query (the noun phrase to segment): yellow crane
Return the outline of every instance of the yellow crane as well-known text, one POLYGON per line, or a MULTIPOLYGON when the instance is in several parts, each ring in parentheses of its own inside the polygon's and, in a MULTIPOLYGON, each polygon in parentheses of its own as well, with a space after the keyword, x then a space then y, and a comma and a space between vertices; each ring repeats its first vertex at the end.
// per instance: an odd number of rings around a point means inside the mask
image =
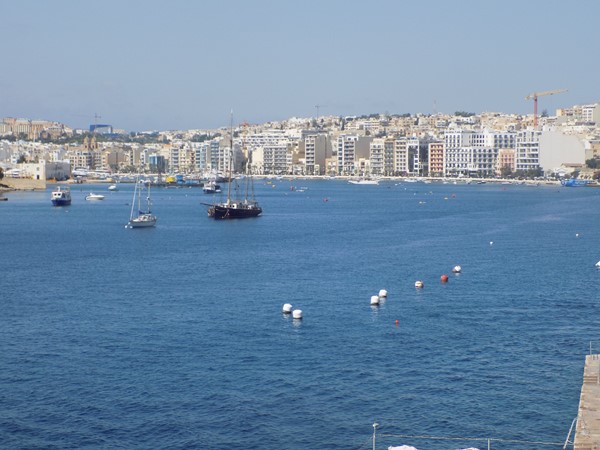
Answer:
POLYGON ((537 127, 537 121, 538 113, 537 115, 538 103, 538 97, 557 94, 567 92, 567 89, 560 89, 558 90, 552 90, 548 91, 536 92, 530 94, 525 97, 525 101, 526 100, 534 99, 534 127, 537 127))

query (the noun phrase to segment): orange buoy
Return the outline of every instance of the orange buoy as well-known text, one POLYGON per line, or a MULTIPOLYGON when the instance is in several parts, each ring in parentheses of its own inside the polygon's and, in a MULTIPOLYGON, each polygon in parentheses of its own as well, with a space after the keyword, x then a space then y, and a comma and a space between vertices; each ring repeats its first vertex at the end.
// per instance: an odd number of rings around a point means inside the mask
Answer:
POLYGON ((395 321, 395 325, 398 326, 399 325, 399 321, 397 318, 395 321))
POLYGON ((449 277, 445 274, 443 274, 440 278, 442 283, 446 283, 448 281, 449 277))

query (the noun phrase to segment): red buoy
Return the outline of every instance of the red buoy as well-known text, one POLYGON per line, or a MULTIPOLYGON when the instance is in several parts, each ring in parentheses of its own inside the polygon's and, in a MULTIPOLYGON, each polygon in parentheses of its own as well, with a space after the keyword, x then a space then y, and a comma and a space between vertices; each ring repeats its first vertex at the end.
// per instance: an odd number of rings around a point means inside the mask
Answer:
POLYGON ((445 274, 443 274, 440 278, 442 283, 446 283, 448 281, 449 277, 445 274))
POLYGON ((399 321, 397 318, 395 321, 395 325, 398 326, 399 325, 399 321))

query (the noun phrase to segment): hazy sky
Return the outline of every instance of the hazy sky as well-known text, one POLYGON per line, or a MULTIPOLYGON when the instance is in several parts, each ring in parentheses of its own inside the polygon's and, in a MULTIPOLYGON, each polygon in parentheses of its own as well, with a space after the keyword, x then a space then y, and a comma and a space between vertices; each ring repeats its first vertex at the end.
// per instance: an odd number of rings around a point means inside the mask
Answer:
POLYGON ((567 93, 539 98, 539 112, 577 104, 600 101, 600 61, 597 44, 600 0, 477 0, 377 0, 365 1, 343 0, 264 1, 260 0, 71 0, 0 0, 1 17, 0 116, 56 120, 74 127, 87 127, 95 119, 129 131, 210 128, 227 125, 232 108, 237 122, 259 123, 291 117, 315 117, 317 104, 321 115, 355 115, 377 113, 441 113, 493 111, 524 114, 533 112, 532 102, 523 99, 530 92, 566 88, 567 93))

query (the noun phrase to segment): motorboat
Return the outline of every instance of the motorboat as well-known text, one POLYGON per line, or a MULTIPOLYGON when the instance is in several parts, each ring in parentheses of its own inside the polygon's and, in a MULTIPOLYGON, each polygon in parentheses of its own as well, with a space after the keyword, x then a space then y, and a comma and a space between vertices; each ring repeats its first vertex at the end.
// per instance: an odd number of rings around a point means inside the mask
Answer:
POLYGON ((205 194, 209 194, 220 193, 221 189, 220 185, 215 182, 217 181, 212 180, 207 182, 205 182, 203 187, 203 191, 205 194))
POLYGON ((347 182, 351 184, 364 185, 378 185, 379 183, 379 181, 374 179, 362 179, 354 180, 356 179, 347 180, 349 181, 347 182))
POLYGON ((104 195, 92 193, 91 193, 85 197, 86 200, 91 201, 95 201, 104 200, 104 195))

